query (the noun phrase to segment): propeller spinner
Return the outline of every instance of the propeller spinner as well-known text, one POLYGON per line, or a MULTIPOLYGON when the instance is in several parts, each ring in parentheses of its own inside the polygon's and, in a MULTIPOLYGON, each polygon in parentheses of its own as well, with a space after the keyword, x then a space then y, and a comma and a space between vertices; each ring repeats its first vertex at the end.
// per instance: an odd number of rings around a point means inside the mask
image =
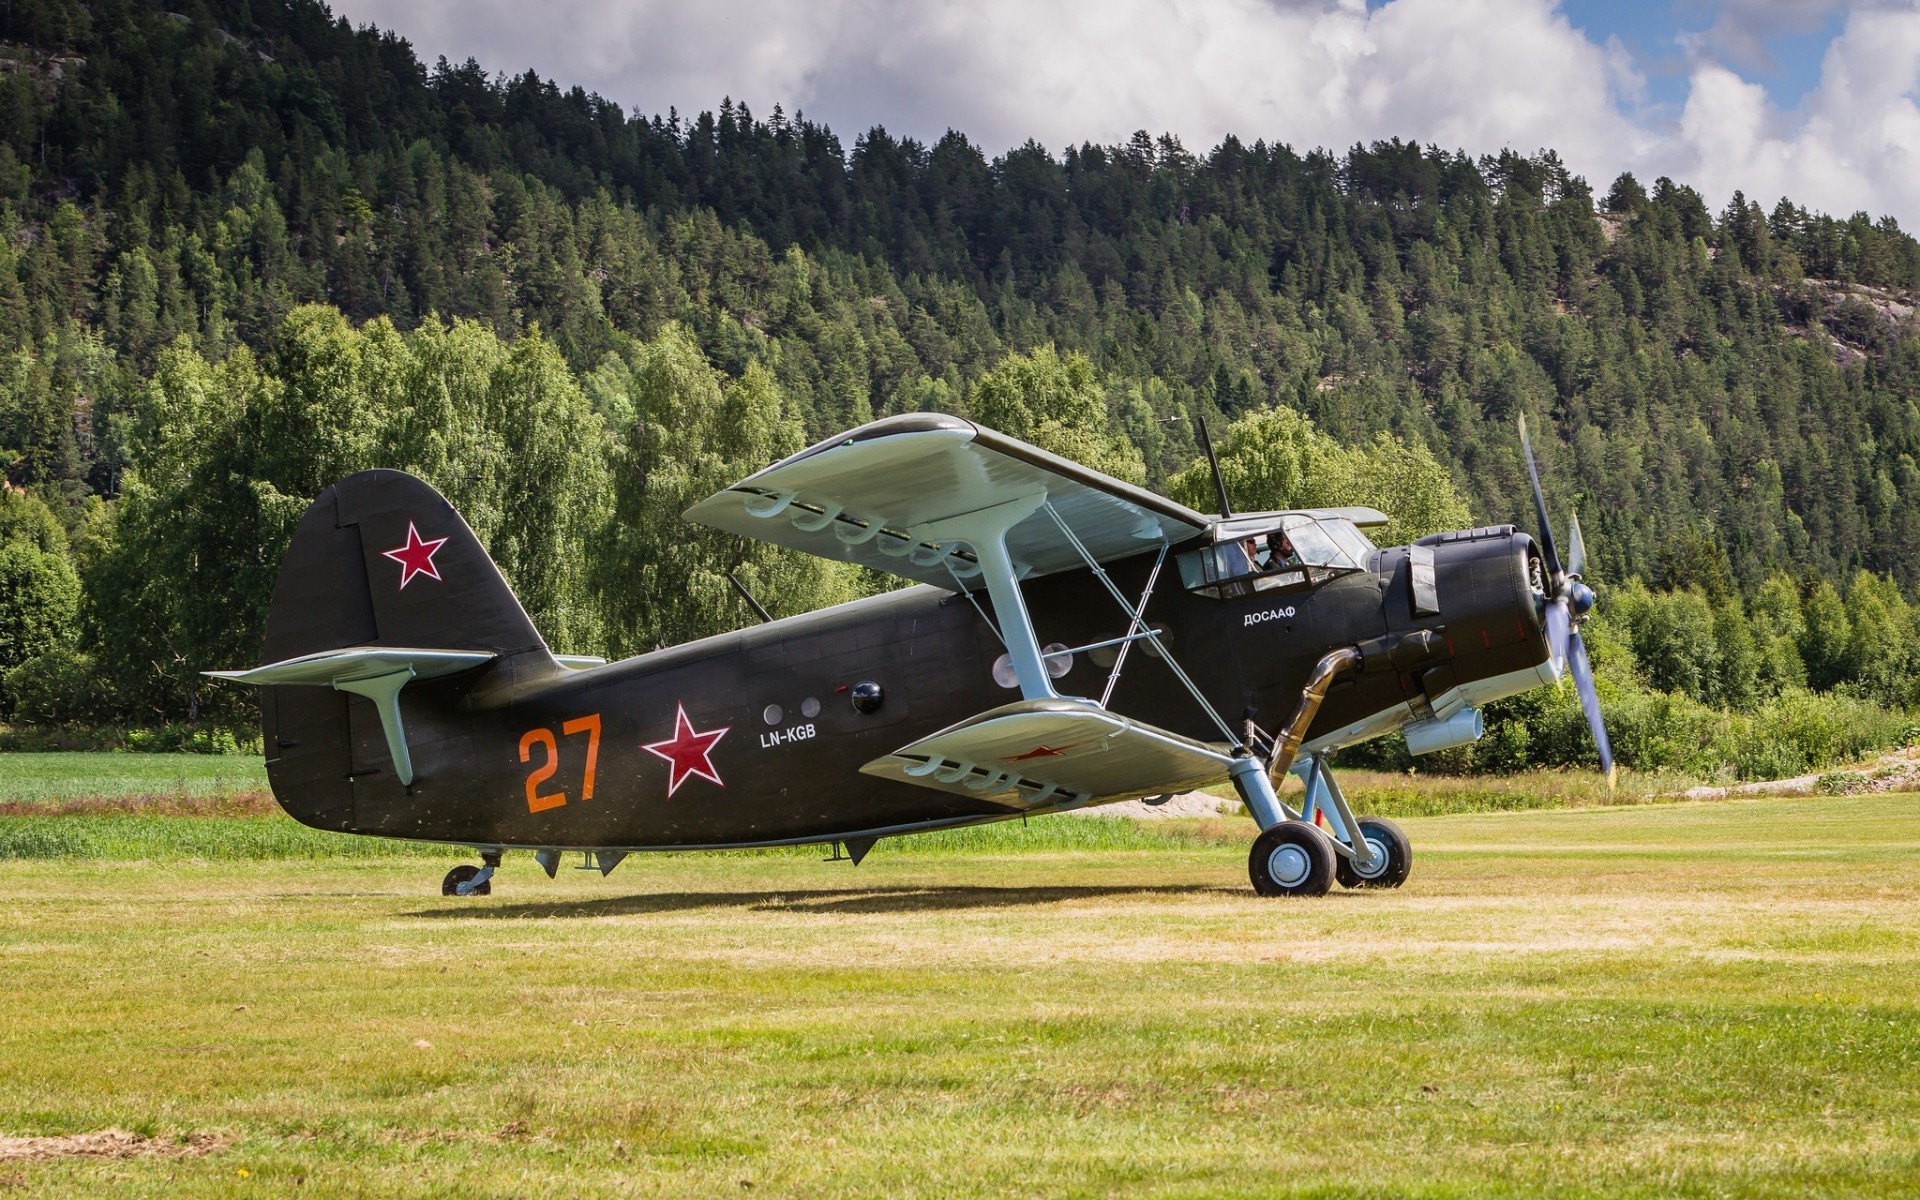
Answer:
POLYGON ((1597 748, 1600 765, 1612 787, 1615 780, 1615 768, 1586 648, 1579 629, 1597 600, 1594 592, 1581 579, 1588 555, 1576 513, 1570 523, 1568 542, 1569 557, 1564 568, 1558 555, 1524 415, 1519 419, 1519 432, 1537 515, 1541 549, 1547 573, 1544 616, 1550 653, 1570 671, 1597 748))

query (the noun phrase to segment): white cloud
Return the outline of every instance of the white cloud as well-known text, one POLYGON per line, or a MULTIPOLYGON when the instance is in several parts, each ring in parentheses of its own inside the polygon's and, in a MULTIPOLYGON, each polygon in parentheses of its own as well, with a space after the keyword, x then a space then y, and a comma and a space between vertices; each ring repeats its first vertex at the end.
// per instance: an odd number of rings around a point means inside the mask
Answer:
POLYGON ((408 35, 424 56, 476 57, 491 70, 533 70, 648 112, 707 110, 729 95, 767 116, 775 102, 831 125, 847 144, 873 124, 928 141, 955 127, 993 154, 1034 137, 1057 152, 1072 143, 1124 141, 1134 130, 1170 131, 1201 152, 1225 135, 1334 148, 1394 136, 1482 153, 1551 147, 1602 191, 1620 169, 1692 182, 1717 205, 1737 188, 1766 204, 1779 195, 1842 214, 1863 207, 1920 227, 1920 111, 1920 0, 1852 11, 1826 56, 1820 87, 1790 114, 1737 74, 1765 32, 1803 28, 1825 15, 1836 0, 1791 0, 1767 22, 1739 23, 1761 0, 1715 0, 1721 21, 1696 44, 1688 98, 1678 120, 1641 108, 1645 81, 1618 42, 1598 45, 1572 26, 1553 0, 1392 0, 1370 12, 1363 0, 825 0, 802 5, 762 0, 547 0, 340 0, 343 13, 408 35))
POLYGON ((1726 68, 1710 62, 1695 69, 1677 135, 1655 159, 1711 197, 1723 199, 1737 189, 1767 206, 1783 194, 1806 206, 1845 216, 1857 210, 1897 215, 1908 228, 1920 228, 1920 46, 1920 10, 1855 11, 1825 53, 1819 85, 1797 113, 1784 113, 1769 103, 1762 88, 1742 80, 1726 68))

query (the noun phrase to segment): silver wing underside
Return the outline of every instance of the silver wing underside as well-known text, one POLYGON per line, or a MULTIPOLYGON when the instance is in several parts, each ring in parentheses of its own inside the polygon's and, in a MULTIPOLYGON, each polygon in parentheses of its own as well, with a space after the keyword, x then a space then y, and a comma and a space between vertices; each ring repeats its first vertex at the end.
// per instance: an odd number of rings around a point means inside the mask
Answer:
POLYGON ((865 764, 862 773, 1029 810, 1099 803, 1170 792, 1181 792, 1226 779, 1232 759, 1216 747, 1104 710, 1090 702, 1063 699, 1018 702, 975 715, 865 764))
POLYGON ((941 414, 912 414, 874 422, 794 455, 691 507, 684 515, 689 521, 954 590, 979 587, 977 555, 966 544, 935 540, 927 527, 981 510, 1042 496, 1046 505, 1008 530, 1005 543, 1018 578, 1031 578, 1087 565, 1072 541, 1076 537, 1093 561, 1110 561, 1197 537, 1208 529, 1209 518, 1170 500, 971 423, 941 414))

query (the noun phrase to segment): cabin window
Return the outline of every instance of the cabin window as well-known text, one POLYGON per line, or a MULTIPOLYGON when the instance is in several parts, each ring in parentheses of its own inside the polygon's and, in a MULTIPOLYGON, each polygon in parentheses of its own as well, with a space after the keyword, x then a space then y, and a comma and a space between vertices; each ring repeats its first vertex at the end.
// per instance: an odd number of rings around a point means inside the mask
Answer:
POLYGON ((1311 588, 1339 574, 1364 570, 1375 548, 1350 521, 1295 513, 1226 521, 1216 527, 1217 544, 1184 553, 1176 558, 1184 587, 1217 598, 1233 598, 1265 592, 1311 588))

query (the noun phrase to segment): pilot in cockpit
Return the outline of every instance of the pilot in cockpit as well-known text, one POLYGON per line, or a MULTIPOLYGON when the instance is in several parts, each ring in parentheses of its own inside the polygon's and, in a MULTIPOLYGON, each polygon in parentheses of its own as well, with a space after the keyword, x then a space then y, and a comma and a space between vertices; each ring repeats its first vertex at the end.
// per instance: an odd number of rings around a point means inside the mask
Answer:
POLYGON ((1265 570, 1272 570, 1301 565, 1302 561, 1287 533, 1281 530, 1269 534, 1267 539, 1268 549, 1263 568, 1265 570))

